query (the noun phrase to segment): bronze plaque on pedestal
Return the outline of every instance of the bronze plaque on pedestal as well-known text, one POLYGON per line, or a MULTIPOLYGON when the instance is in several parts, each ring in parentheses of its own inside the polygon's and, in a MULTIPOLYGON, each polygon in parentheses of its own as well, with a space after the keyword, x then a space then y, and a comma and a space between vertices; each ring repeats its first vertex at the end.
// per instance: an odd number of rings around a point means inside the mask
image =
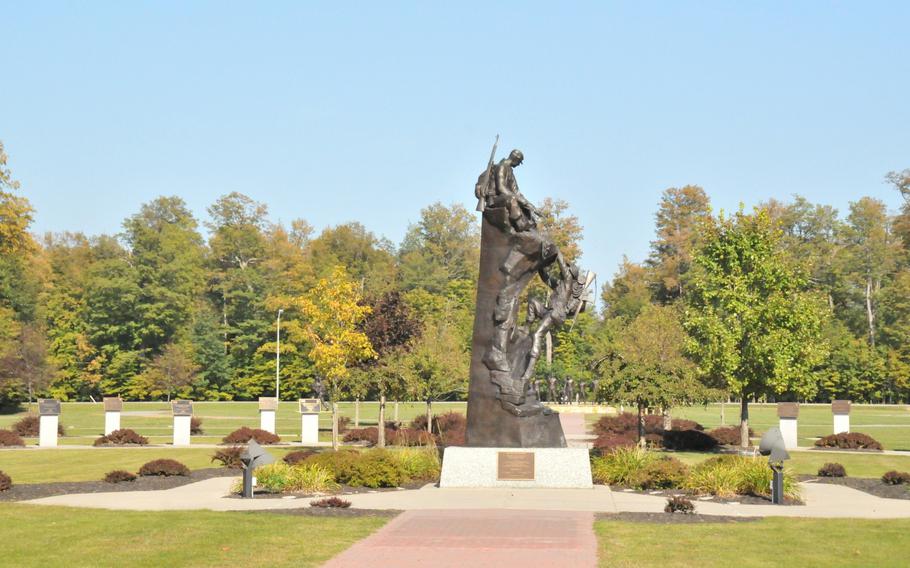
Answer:
POLYGON ((60 402, 54 399, 38 399, 39 416, 58 416, 61 412, 61 406, 60 402))
POLYGON ((184 400, 178 400, 176 401, 172 401, 172 408, 173 416, 193 416, 192 405, 192 401, 184 400))
POLYGON ((121 412, 123 404, 121 397, 103 397, 103 404, 105 412, 121 412))
POLYGON ((535 470, 534 453, 530 452, 498 452, 498 457, 497 480, 535 480, 535 470))
POLYGON ((836 415, 849 415, 851 408, 851 400, 834 400, 832 403, 832 413, 836 415))

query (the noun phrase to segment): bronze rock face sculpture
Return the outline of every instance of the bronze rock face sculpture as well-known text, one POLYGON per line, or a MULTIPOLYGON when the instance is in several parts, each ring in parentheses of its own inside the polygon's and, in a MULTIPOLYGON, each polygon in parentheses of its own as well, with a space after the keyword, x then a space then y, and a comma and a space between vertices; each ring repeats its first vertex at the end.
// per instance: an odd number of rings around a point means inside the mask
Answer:
POLYGON ((467 420, 467 445, 489 447, 566 447, 565 438, 557 415, 540 402, 533 374, 546 333, 557 329, 568 319, 585 308, 584 294, 589 281, 577 267, 565 260, 555 244, 537 229, 538 210, 520 192, 513 170, 525 160, 521 151, 515 150, 495 165, 492 154, 488 167, 479 178, 474 190, 482 220, 480 268, 473 335, 467 420), (519 298, 534 277, 540 277, 552 291, 546 304, 537 300, 529 301, 525 326, 519 326, 519 298))

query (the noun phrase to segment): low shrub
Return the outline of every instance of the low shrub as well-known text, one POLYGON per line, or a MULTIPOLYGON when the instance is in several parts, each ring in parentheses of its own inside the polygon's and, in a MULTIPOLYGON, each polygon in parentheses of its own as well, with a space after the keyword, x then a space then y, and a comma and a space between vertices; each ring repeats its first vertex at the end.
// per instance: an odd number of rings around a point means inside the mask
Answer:
POLYGON ((691 430, 704 431, 704 426, 697 422, 692 420, 684 419, 672 419, 671 424, 672 430, 691 430))
POLYGON ((823 477, 846 477, 847 475, 844 466, 838 463, 825 463, 818 471, 818 476, 823 477))
POLYGON ((435 445, 435 440, 434 436, 424 430, 418 430, 411 428, 401 428, 397 430, 386 430, 387 436, 387 442, 392 445, 401 446, 426 446, 435 445))
POLYGON ((16 433, 12 431, 8 430, 0 430, 0 446, 24 446, 25 444, 23 439, 16 433))
POLYGON ((241 456, 245 448, 241 446, 234 446, 216 450, 211 459, 211 462, 219 462, 222 467, 233 469, 242 469, 243 467, 241 456))
POLYGON ((407 478, 402 468, 388 450, 377 449, 360 454, 353 464, 350 476, 347 483, 353 487, 367 487, 371 488, 388 487, 397 487, 407 478))
POLYGON ((316 465, 300 464, 292 466, 282 462, 276 462, 256 469, 255 474, 258 487, 273 493, 294 492, 317 493, 335 490, 339 487, 332 474, 328 469, 316 465))
POLYGON ((841 433, 829 435, 821 438, 815 442, 815 446, 820 447, 832 447, 842 449, 857 449, 882 450, 883 448, 881 444, 870 436, 857 432, 851 432, 849 433, 841 433))
POLYGON ((598 436, 593 443, 593 448, 603 455, 611 452, 617 448, 625 448, 634 447, 636 444, 635 438, 623 435, 612 433, 605 433, 598 436))
POLYGON ((113 470, 106 474, 103 480, 109 483, 114 483, 131 482, 136 480, 137 476, 130 472, 123 470, 113 470))
POLYGON ((677 430, 665 431, 663 434, 663 448, 681 451, 707 451, 713 449, 717 446, 717 441, 710 435, 695 429, 677 430))
POLYGON ((191 417, 190 426, 190 431, 191 435, 203 435, 204 431, 202 427, 202 419, 195 417, 191 417))
MULTIPOLYGON (((708 431, 708 435, 714 439, 718 445, 722 445, 739 446, 741 443, 741 431, 739 426, 723 426, 708 431)), ((755 435, 752 428, 749 428, 749 434, 750 438, 755 435)))
MULTIPOLYGON (((466 423, 466 419, 465 415, 456 411, 450 411, 445 413, 433 416, 433 421, 432 434, 436 437, 435 441, 444 446, 455 446, 464 445, 465 441, 466 423)), ((415 431, 420 432, 427 432, 427 419, 425 414, 416 417, 411 423, 410 428, 415 431)))
POLYGON ((595 483, 633 487, 637 484, 643 469, 658 458, 654 453, 635 447, 618 447, 602 456, 592 459, 592 475, 595 483))
POLYGON ((695 505, 687 498, 679 496, 676 496, 668 498, 667 503, 664 509, 665 513, 674 513, 691 514, 695 512, 695 505))
POLYGON ((330 497, 310 502, 310 507, 325 508, 347 508, 351 506, 351 502, 337 497, 330 497))
POLYGON ((0 471, 0 492, 8 490, 12 487, 12 481, 11 477, 4 472, 0 471))
POLYGON ((183 464, 173 459, 158 459, 149 462, 143 465, 138 472, 140 476, 189 476, 190 472, 189 468, 183 464))
MULTIPOLYGON (((33 414, 28 414, 12 425, 11 430, 22 437, 38 437, 40 434, 40 417, 33 414)), ((58 436, 65 436, 65 428, 63 424, 58 422, 57 430, 58 432, 58 436)))
MULTIPOLYGON (((765 460, 753 457, 730 455, 726 455, 709 459, 694 466, 683 483, 683 488, 702 494, 708 494, 724 497, 731 497, 735 495, 745 495, 766 496, 770 495, 770 486, 772 478, 772 471, 765 460)), ((790 470, 784 472, 784 493, 786 497, 799 498, 799 490, 796 480, 790 470)))
POLYGON ((280 437, 267 431, 260 429, 253 429, 244 426, 232 432, 223 438, 223 443, 228 444, 242 444, 247 443, 252 439, 262 445, 268 445, 280 443, 280 437))
POLYGON ((593 432, 598 436, 609 434, 623 434, 632 433, 633 437, 637 436, 638 422, 638 418, 636 414, 628 413, 622 413, 617 415, 609 415, 601 417, 593 426, 593 432))
POLYGON ((353 450, 341 450, 337 451, 330 451, 318 453, 305 459, 302 464, 318 466, 328 470, 333 476, 338 483, 346 484, 350 481, 355 463, 359 458, 360 452, 353 450))
POLYGON ((94 446, 117 445, 147 445, 149 440, 130 429, 120 429, 114 431, 107 435, 100 437, 94 441, 94 446))
POLYGON ((438 479, 441 471, 441 463, 436 448, 430 447, 424 447, 422 448, 403 448, 399 450, 390 451, 390 454, 408 481, 428 481, 438 479))
POLYGON ((901 472, 893 470, 885 473, 882 477, 882 481, 887 484, 892 485, 910 484, 910 472, 901 472))
MULTIPOLYGON (((377 427, 367 427, 348 430, 343 437, 343 441, 348 443, 365 442, 367 446, 375 446, 378 442, 378 431, 377 427)), ((388 430, 386 432, 386 439, 388 441, 393 432, 388 430)))
POLYGON ((302 462, 311 456, 316 454, 316 452, 312 450, 296 450, 298 451, 293 451, 285 455, 283 458, 284 463, 291 465, 295 465, 302 462))
POLYGON ((670 457, 665 457, 646 464, 636 477, 633 484, 638 488, 647 490, 658 489, 680 488, 689 472, 688 466, 676 458, 670 457))

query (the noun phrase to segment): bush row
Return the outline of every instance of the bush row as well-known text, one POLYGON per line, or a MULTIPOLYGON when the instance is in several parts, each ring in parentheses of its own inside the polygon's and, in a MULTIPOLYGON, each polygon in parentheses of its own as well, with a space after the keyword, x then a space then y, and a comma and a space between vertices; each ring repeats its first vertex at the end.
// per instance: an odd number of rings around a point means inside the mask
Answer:
POLYGON ((0 430, 0 447, 5 446, 9 447, 12 446, 23 446, 25 445, 24 441, 17 433, 10 430, 0 430))
MULTIPOLYGON (((722 427, 706 432, 701 424, 694 421, 683 419, 672 419, 670 430, 665 430, 663 417, 656 415, 644 415, 644 439, 648 447, 685 451, 708 451, 719 445, 740 445, 740 430, 739 426, 722 427)), ((638 415, 631 413, 622 413, 614 416, 604 416, 595 423, 593 429, 596 436, 593 446, 602 453, 609 452, 615 448, 636 446, 638 436, 638 415)), ((754 436, 754 431, 750 428, 749 435, 754 436)))
POLYGON ((856 449, 879 450, 883 449, 882 445, 872 437, 862 433, 856 432, 842 433, 829 435, 816 440, 815 446, 820 447, 829 447, 843 449, 856 449))
MULTIPOLYGON (((709 494, 725 497, 741 494, 768 496, 772 473, 765 460, 751 457, 728 455, 711 458, 690 468, 675 458, 663 457, 649 451, 635 447, 631 448, 618 448, 606 454, 592 459, 592 473, 595 482, 644 489, 664 489, 671 488, 684 489, 700 494, 709 494)), ((789 497, 798 497, 798 487, 792 472, 786 470, 784 480, 784 492, 789 497)))
MULTIPOLYGON (((189 476, 190 472, 189 468, 183 464, 173 459, 158 459, 145 463, 138 471, 138 476, 189 476)), ((103 480, 110 483, 114 483, 131 482, 137 479, 137 475, 124 470, 114 470, 109 472, 104 476, 103 480)))

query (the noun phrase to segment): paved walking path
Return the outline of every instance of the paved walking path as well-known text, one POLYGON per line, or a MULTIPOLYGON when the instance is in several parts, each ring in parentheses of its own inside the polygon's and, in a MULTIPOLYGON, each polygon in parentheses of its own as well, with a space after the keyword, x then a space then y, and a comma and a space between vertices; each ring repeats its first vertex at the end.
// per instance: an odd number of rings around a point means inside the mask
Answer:
MULTIPOLYGON (((661 512, 666 502, 666 495, 652 495, 612 490, 605 486, 597 486, 593 489, 508 489, 440 488, 429 485, 416 490, 383 491, 345 495, 354 508, 388 510, 472 510, 481 509, 591 512, 661 512)), ((261 498, 248 500, 227 497, 234 478, 214 478, 168 490, 63 495, 27 501, 32 504, 127 510, 190 510, 205 509, 219 511, 307 508, 311 498, 261 498)), ((910 518, 910 500, 884 499, 844 486, 808 482, 801 485, 806 506, 784 506, 713 502, 709 500, 696 500, 697 513, 707 515, 804 517, 827 518, 910 518)))
POLYGON ((371 536, 359 542, 327 563, 325 568, 339 568, 371 566, 404 568, 421 567, 461 568, 466 567, 595 567, 597 562, 597 544, 593 529, 593 514, 589 512, 565 511, 529 511, 486 509, 466 510, 422 510, 408 511, 397 517, 371 536))

